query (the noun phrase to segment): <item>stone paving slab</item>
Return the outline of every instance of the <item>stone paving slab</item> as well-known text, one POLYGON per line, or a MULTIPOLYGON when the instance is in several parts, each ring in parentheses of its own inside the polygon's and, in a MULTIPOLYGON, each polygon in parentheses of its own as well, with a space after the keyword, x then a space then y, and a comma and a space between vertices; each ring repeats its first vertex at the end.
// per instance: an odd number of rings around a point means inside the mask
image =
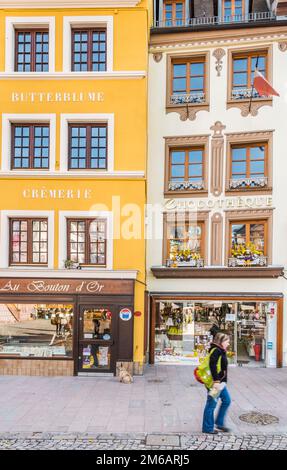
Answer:
MULTIPOLYGON (((62 433, 74 435, 78 433, 107 433, 111 436, 115 433, 130 432, 148 434, 164 433, 192 434, 201 432, 202 415, 206 399, 206 389, 194 380, 192 366, 158 365, 147 367, 143 377, 136 377, 131 385, 121 384, 116 377, 34 377, 0 376, 0 433, 49 432, 57 435, 62 433)), ((233 401, 228 415, 227 424, 233 431, 235 435, 248 432, 257 435, 267 432, 271 434, 287 432, 287 368, 275 369, 239 367, 230 369, 228 387, 233 401), (245 423, 239 419, 240 415, 251 411, 271 414, 279 419, 278 423, 263 426, 245 423)))

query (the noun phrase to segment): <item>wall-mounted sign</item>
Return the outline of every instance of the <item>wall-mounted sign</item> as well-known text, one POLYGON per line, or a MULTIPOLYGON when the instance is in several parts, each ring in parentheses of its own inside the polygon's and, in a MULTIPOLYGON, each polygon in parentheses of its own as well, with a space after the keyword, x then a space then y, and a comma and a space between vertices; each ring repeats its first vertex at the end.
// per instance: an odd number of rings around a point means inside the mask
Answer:
POLYGON ((82 190, 80 189, 50 189, 43 187, 41 188, 25 188, 22 193, 23 197, 26 199, 85 199, 92 199, 92 190, 88 188, 82 190))
POLYGON ((125 321, 129 321, 132 317, 132 313, 130 309, 126 308, 122 308, 124 309, 121 309, 119 315, 121 320, 125 321))
POLYGON ((272 350, 273 348, 273 342, 267 342, 267 348, 268 350, 272 350))
POLYGON ((143 314, 139 311, 135 311, 134 314, 135 317, 139 317, 143 314))
POLYGON ((21 279, 12 278, 14 279, 0 278, 0 294, 36 294, 118 294, 133 294, 133 281, 129 280, 105 280, 86 279, 82 280, 78 279, 21 279))
POLYGON ((104 102, 104 93, 100 91, 91 91, 83 92, 85 91, 75 92, 47 92, 43 91, 39 92, 23 92, 13 91, 11 94, 11 102, 30 103, 62 103, 69 102, 67 103, 96 102, 104 102))
POLYGON ((215 209, 217 210, 221 209, 226 210, 231 209, 256 208, 271 207, 273 204, 272 196, 258 196, 254 197, 232 197, 216 199, 207 198, 205 199, 170 199, 165 202, 163 207, 165 211, 188 210, 211 210, 215 209))

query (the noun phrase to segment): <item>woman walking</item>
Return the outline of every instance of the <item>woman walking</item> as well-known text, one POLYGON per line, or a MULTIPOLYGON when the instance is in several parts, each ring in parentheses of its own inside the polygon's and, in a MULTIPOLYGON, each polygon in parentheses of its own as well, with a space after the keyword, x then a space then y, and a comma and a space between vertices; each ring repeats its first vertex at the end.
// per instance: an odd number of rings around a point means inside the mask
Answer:
POLYGON ((228 364, 226 351, 230 343, 229 337, 225 334, 221 333, 217 333, 214 338, 209 351, 210 356, 209 361, 209 365, 213 381, 212 389, 208 390, 207 401, 204 410, 202 432, 210 434, 218 434, 219 431, 224 432, 230 432, 230 429, 225 426, 225 419, 228 408, 230 406, 231 402, 230 396, 227 389, 227 372, 228 364), (219 398, 221 401, 220 407, 215 422, 214 419, 214 412, 217 404, 219 398))

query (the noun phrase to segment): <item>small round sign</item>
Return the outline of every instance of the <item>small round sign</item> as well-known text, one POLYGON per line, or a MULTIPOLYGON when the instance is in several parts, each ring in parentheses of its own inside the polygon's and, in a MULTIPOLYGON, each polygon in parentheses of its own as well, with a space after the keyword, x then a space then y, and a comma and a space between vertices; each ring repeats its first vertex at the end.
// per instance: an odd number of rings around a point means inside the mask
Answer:
POLYGON ((135 311, 134 314, 135 317, 140 317, 142 315, 140 311, 135 311))
POLYGON ((129 321, 132 317, 132 313, 130 309, 126 308, 122 308, 124 309, 121 309, 119 315, 121 320, 125 321, 129 321))

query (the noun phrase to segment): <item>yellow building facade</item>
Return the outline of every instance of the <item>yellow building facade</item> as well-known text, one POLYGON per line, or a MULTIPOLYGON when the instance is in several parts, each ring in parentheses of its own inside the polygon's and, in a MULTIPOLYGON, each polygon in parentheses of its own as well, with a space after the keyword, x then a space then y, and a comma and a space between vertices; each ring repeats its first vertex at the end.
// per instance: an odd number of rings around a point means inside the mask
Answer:
POLYGON ((0 262, 0 374, 58 375, 115 373, 122 364, 135 374, 143 373, 145 346, 145 315, 144 310, 145 274, 144 207, 146 198, 147 88, 148 1, 125 0, 89 1, 0 1, 0 101, 1 105, 0 212, 1 217, 0 262))

